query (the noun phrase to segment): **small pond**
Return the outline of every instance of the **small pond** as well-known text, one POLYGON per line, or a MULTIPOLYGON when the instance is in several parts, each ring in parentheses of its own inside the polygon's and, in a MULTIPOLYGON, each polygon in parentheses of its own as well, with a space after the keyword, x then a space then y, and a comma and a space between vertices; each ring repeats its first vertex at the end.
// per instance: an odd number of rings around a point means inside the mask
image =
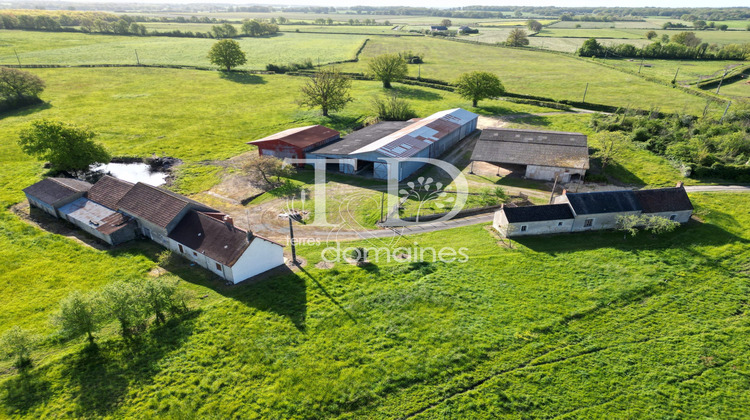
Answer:
POLYGON ((154 186, 165 185, 169 172, 153 171, 151 165, 140 162, 134 162, 132 163, 112 163, 101 165, 96 165, 91 167, 91 172, 99 172, 104 174, 108 173, 114 177, 130 182, 135 183, 140 182, 154 186))

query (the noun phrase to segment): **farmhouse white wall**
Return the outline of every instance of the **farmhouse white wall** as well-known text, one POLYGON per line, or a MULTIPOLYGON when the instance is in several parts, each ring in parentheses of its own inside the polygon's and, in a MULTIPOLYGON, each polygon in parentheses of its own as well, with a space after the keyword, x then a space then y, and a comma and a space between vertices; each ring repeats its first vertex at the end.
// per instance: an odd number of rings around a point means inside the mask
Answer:
POLYGON ((256 237, 242 255, 231 268, 231 277, 229 279, 235 284, 284 264, 283 248, 278 244, 256 237))
POLYGON ((663 217, 669 220, 672 215, 676 216, 674 221, 681 223, 686 223, 689 221, 693 211, 691 210, 685 210, 681 211, 664 212, 650 213, 642 213, 645 215, 650 215, 663 217))
POLYGON ((585 175, 586 169, 575 169, 558 167, 527 165, 526 168, 525 177, 530 179, 554 181, 556 176, 559 176, 559 182, 565 183, 570 182, 572 175, 576 174, 582 177, 585 175))
POLYGON ((568 233, 572 231, 573 223, 573 219, 555 220, 532 222, 509 223, 504 212, 501 210, 495 213, 494 217, 493 226, 499 233, 505 237, 511 237, 533 235, 538 235, 562 233, 568 233), (526 226, 526 230, 522 230, 522 226, 526 226), (510 226, 510 232, 507 231, 510 226))

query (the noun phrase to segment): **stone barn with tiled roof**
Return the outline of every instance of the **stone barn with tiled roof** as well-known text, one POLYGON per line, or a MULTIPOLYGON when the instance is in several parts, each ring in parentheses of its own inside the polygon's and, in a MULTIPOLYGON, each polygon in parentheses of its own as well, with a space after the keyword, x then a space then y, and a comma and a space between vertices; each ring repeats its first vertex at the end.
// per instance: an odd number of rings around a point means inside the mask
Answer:
POLYGON ((570 181, 582 179, 589 168, 589 159, 587 137, 580 133, 528 130, 498 129, 484 129, 478 140, 471 157, 471 161, 479 161, 507 167, 522 167, 526 178, 532 179, 554 181, 557 176, 559 182, 565 183, 570 181))

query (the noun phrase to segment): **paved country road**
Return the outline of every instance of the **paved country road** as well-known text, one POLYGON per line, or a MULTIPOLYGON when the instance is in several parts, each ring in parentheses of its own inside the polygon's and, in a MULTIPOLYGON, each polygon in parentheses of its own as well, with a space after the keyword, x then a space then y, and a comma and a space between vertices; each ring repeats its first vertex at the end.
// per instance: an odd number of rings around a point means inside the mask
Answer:
POLYGON ((750 192, 750 186, 732 185, 715 185, 713 186, 685 186, 685 190, 688 192, 750 192))

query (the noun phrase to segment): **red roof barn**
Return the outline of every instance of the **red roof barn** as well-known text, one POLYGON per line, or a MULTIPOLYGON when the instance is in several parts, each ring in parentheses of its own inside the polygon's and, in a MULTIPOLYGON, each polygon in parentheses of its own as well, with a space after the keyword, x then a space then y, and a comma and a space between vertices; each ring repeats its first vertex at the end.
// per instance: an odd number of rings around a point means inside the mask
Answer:
POLYGON ((286 158, 295 158, 304 159, 307 152, 330 143, 339 139, 341 134, 337 131, 320 125, 299 127, 286 130, 258 140, 252 141, 247 143, 258 147, 260 155, 274 156, 281 159, 286 158))

